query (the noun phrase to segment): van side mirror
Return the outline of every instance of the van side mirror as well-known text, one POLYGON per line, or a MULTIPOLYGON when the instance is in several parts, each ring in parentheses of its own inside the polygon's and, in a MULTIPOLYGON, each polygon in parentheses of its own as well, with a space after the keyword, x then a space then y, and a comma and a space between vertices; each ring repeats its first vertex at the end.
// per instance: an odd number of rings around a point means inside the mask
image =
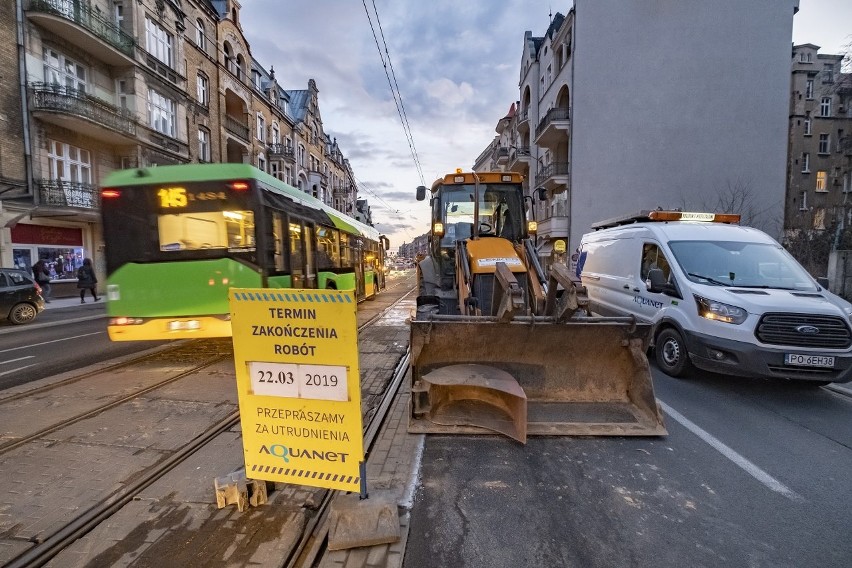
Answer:
POLYGON ((817 277, 816 280, 819 285, 827 290, 829 289, 829 281, 827 277, 817 277))
POLYGON ((646 281, 646 285, 649 292, 656 293, 662 293, 671 296, 680 297, 676 287, 668 282, 665 277, 662 269, 656 268, 651 268, 648 273, 648 280, 646 281))
POLYGON ((418 201, 422 201, 425 199, 426 193, 426 187, 421 185, 416 188, 416 200, 418 201))

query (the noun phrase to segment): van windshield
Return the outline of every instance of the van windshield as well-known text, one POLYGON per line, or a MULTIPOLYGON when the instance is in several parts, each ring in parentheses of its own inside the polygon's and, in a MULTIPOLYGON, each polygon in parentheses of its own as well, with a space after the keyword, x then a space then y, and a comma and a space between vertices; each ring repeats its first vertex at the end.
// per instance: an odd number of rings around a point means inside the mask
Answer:
POLYGON ((724 241, 673 241, 668 243, 678 264, 691 281, 703 284, 749 288, 765 288, 815 291, 817 288, 813 280, 803 268, 779 245, 760 243, 724 241))

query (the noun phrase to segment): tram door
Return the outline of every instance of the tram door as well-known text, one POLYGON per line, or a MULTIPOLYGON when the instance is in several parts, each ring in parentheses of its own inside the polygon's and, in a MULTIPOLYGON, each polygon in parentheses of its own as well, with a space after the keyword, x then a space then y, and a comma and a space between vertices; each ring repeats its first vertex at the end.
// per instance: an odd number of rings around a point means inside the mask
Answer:
POLYGON ((290 248, 290 265, 293 288, 316 288, 317 282, 314 241, 314 227, 297 218, 291 217, 289 224, 290 248))
POLYGON ((304 225, 305 263, 304 269, 305 277, 305 283, 304 287, 313 289, 317 288, 318 278, 316 267, 315 232, 315 227, 311 224, 304 225))

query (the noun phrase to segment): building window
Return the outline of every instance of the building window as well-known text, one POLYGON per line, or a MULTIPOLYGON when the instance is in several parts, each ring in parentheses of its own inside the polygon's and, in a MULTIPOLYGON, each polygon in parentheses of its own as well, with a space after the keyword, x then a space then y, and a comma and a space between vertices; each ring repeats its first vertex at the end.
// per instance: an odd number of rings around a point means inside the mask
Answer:
POLYGON ((303 168, 305 167, 305 150, 304 146, 300 144, 298 150, 298 165, 303 168))
POLYGON ((61 53, 48 48, 44 52, 44 74, 45 82, 53 85, 57 85, 85 92, 87 80, 87 71, 84 66, 65 56, 61 53))
POLYGON ((284 180, 287 184, 292 185, 293 178, 292 177, 292 169, 289 167, 285 167, 284 180))
POLYGON ((834 82, 833 75, 833 64, 824 64, 824 67, 822 77, 822 82, 829 84, 834 82))
POLYGON ((151 128, 163 134, 173 137, 176 135, 175 129, 176 121, 176 102, 149 88, 148 95, 147 109, 148 115, 148 123, 151 128))
POLYGON ((66 181, 77 183, 91 183, 91 163, 89 151, 64 143, 48 139, 48 170, 50 179, 66 181))
POLYGON ((800 55, 800 62, 805 63, 810 63, 811 61, 811 53, 809 52, 801 52, 800 55))
POLYGON ((197 98, 198 102, 205 106, 209 106, 209 86, 207 77, 200 72, 197 76, 197 98))
POLYGON ((809 153, 803 153, 802 156, 802 173, 810 173, 809 164, 809 153))
POLYGON ((196 19, 196 31, 195 42, 199 49, 206 52, 206 46, 205 27, 203 21, 200 19, 196 19))
POLYGON ((827 154, 831 151, 829 150, 830 146, 830 140, 828 134, 819 134, 819 147, 818 154, 827 154))
POLYGON ((812 132, 811 133, 812 122, 810 117, 809 116, 804 119, 804 135, 806 136, 810 136, 812 132))
POLYGON ((157 59, 170 67, 173 67, 172 36, 162 27, 158 23, 153 21, 151 18, 146 16, 146 50, 157 59))
POLYGON ((831 97, 824 97, 821 99, 820 112, 820 117, 829 117, 831 114, 831 97))
POLYGON ((273 124, 272 127, 272 138, 271 143, 276 145, 280 143, 280 132, 279 128, 277 124, 273 124))
POLYGON ((281 173, 279 163, 276 161, 269 161, 270 168, 269 173, 277 179, 281 180, 281 173))
POLYGON ((128 82, 124 79, 116 80, 117 106, 124 110, 128 110, 128 97, 129 93, 128 82))
POLYGON ((259 112, 256 117, 256 125, 257 129, 256 136, 258 141, 264 142, 266 137, 265 132, 266 127, 265 124, 265 119, 259 112))
POLYGON ((818 171, 816 177, 816 184, 815 188, 817 192, 827 192, 827 171, 818 171))
POLYGON ((198 144, 199 160, 205 162, 211 162, 210 153, 210 133, 204 129, 198 129, 198 144))
POLYGON ((113 9, 114 22, 120 29, 123 25, 124 17, 124 13, 123 6, 122 2, 115 2, 113 9))
POLYGON ((801 198, 801 202, 799 210, 802 211, 806 211, 808 210, 807 199, 807 192, 803 190, 801 198))
POLYGON ((265 157, 261 154, 262 155, 258 155, 257 162, 257 166, 260 170, 265 172, 266 170, 266 161, 265 157))
POLYGON ((814 80, 809 78, 806 82, 806 99, 810 100, 814 98, 814 80))

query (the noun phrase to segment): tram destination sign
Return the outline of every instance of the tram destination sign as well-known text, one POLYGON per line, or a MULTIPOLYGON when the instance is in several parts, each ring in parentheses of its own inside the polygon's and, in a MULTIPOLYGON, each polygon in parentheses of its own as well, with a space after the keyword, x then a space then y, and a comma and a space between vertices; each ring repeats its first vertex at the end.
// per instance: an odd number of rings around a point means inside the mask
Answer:
POLYGON ((360 466, 364 459, 357 335, 357 302, 353 291, 244 289, 232 288, 230 294, 234 354, 246 471, 248 478, 313 486, 357 492, 361 489, 360 466))

